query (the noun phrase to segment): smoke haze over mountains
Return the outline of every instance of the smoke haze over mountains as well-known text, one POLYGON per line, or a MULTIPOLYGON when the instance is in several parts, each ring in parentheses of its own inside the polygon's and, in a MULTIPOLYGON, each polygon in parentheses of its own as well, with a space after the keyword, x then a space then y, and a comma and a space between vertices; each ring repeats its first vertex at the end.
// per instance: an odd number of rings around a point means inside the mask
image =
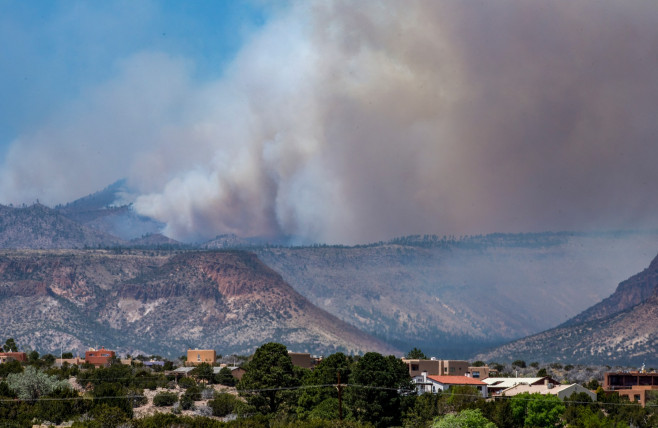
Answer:
POLYGON ((134 52, 118 59, 110 77, 56 108, 39 127, 23 131, 8 147, 0 173, 0 201, 62 203, 92 192, 124 176, 133 188, 136 211, 168 224, 165 233, 175 239, 194 240, 226 233, 269 236, 294 235, 323 242, 358 243, 417 233, 461 234, 547 230, 658 227, 658 199, 654 191, 658 176, 658 6, 649 1, 591 1, 566 2, 481 1, 329 2, 295 2, 273 14, 263 26, 252 32, 231 63, 217 77, 200 79, 195 72, 195 58, 160 50, 134 52))

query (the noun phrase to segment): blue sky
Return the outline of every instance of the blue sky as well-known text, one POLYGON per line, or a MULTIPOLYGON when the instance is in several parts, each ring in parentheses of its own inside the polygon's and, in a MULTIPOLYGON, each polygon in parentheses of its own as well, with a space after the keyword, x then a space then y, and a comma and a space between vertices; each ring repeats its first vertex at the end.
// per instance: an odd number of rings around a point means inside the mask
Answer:
MULTIPOLYGON (((12 140, 36 127, 55 111, 80 96, 84 89, 97 85, 115 75, 117 61, 143 51, 164 52, 189 59, 193 63, 194 79, 206 80, 218 77, 246 39, 266 22, 274 7, 261 2, 218 0, 172 1, 128 0, 88 1, 66 0, 42 1, 0 0, 0 94, 0 161, 12 140)), ((282 2, 275 7, 284 7, 282 2)))

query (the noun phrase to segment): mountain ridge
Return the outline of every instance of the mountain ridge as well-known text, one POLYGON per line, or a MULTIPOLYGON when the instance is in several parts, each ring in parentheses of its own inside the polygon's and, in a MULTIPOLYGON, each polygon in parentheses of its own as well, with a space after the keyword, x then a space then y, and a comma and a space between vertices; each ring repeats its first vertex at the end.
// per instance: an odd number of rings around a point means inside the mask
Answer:
POLYGON ((10 318, 0 329, 0 334, 17 339, 33 348, 51 352, 62 348, 79 350, 102 341, 104 345, 128 352, 157 353, 176 356, 183 352, 186 346, 210 347, 225 353, 248 353, 266 341, 277 340, 288 344, 290 349, 320 353, 342 350, 351 353, 361 353, 372 350, 384 353, 400 354, 399 350, 371 337, 311 304, 284 282, 278 274, 260 262, 255 255, 244 252, 180 252, 126 251, 118 253, 104 250, 61 251, 7 251, 0 253, 0 309, 10 318))
POLYGON ((612 295, 557 327, 517 340, 473 357, 487 361, 496 360, 526 359, 533 361, 544 361, 555 360, 559 361, 630 365, 648 364, 654 366, 658 363, 658 358, 655 353, 658 348, 658 256, 655 256, 648 268, 620 283, 612 295))

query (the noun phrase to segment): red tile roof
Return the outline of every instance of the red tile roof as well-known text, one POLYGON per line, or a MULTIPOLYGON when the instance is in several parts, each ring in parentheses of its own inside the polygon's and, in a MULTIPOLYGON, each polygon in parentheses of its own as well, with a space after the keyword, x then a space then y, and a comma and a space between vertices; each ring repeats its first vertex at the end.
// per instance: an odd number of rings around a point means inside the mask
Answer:
POLYGON ((443 384, 454 385, 487 385, 480 380, 473 378, 465 376, 448 376, 432 375, 428 375, 427 378, 443 384))

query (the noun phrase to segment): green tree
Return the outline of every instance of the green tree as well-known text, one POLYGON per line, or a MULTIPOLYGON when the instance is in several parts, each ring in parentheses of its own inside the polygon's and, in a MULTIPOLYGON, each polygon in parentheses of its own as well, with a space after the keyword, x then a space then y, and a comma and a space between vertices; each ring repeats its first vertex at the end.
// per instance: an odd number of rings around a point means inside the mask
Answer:
POLYGON ((18 352, 18 348, 13 338, 8 338, 3 346, 4 352, 18 352))
POLYGON ((439 409, 439 402, 442 397, 442 393, 436 393, 438 394, 425 393, 415 398, 413 405, 408 408, 404 415, 404 427, 427 427, 430 421, 431 421, 442 414, 439 409))
POLYGON ((191 375, 196 376, 196 378, 207 383, 213 384, 214 378, 214 373, 213 368, 210 364, 206 363, 201 363, 193 369, 190 373, 191 375))
POLYGON ((450 414, 440 418, 437 418, 432 425, 432 428, 496 428, 495 424, 482 415, 482 412, 478 409, 467 409, 455 414, 450 414))
POLYGON ((456 385, 449 388, 448 394, 444 394, 446 404, 449 410, 455 412, 459 412, 473 406, 476 402, 484 400, 482 396, 475 386, 465 385, 456 385))
POLYGON ((213 399, 208 402, 208 406, 212 409, 213 416, 223 417, 235 412, 236 407, 240 404, 240 400, 232 394, 222 393, 216 395, 213 399))
POLYGON ((153 398, 153 405, 159 407, 170 406, 174 404, 174 403, 178 401, 178 394, 171 392, 158 392, 153 398))
POLYGON ((556 425, 565 410, 565 406, 557 396, 548 394, 544 395, 537 393, 532 394, 524 393, 513 397, 511 401, 511 410, 515 420, 524 427, 552 427, 556 425))
POLYGON ((90 411, 90 415, 94 418, 94 423, 90 425, 91 427, 106 428, 115 428, 123 424, 129 420, 130 415, 125 413, 124 409, 118 407, 114 407, 107 404, 102 404, 95 407, 90 411))
POLYGON ((233 386, 237 383, 236 379, 233 375, 231 370, 227 367, 223 367, 215 377, 215 382, 221 385, 229 386, 233 386))
POLYGON ((34 350, 28 353, 28 363, 35 364, 35 363, 39 363, 39 357, 40 357, 39 353, 35 350, 34 350))
POLYGON ((63 422, 71 419, 75 416, 85 413, 89 409, 88 400, 79 400, 79 396, 77 392, 71 389, 57 389, 47 396, 51 400, 38 400, 35 409, 35 415, 39 420, 54 422, 59 424, 63 422))
MULTIPOLYGON (((309 387, 303 389, 299 396, 297 412, 299 417, 303 419, 308 416, 312 410, 326 400, 335 398, 337 401, 337 389, 333 386, 338 384, 338 379, 339 375, 342 384, 346 384, 351 373, 350 366, 353 362, 344 354, 339 352, 331 355, 324 359, 315 367, 313 371, 308 372, 302 381, 303 385, 309 387), (309 388, 312 386, 320 386, 322 385, 330 385, 328 386, 309 388)), ((338 416, 337 410, 335 415, 338 416)), ((325 403, 325 407, 329 405, 325 403)))
POLYGON ((409 351, 406 355, 406 358, 411 359, 420 359, 424 360, 429 358, 418 348, 414 347, 413 349, 409 351))
POLYGON ((120 408, 128 417, 132 417, 133 413, 132 399, 127 396, 127 389, 118 382, 104 382, 94 386, 93 391, 93 406, 94 408, 99 406, 106 405, 113 408, 120 408))
POLYGON ((515 360, 512 364, 513 367, 526 368, 526 362, 523 360, 515 360))
POLYGON ((368 352, 355 364, 350 377, 350 386, 346 392, 346 401, 353 417, 360 422, 370 423, 376 426, 385 427, 399 425, 401 421, 402 409, 400 391, 407 392, 412 390, 408 369, 407 365, 393 355, 385 357, 378 353, 368 352))
POLYGON ((32 366, 28 366, 22 373, 12 373, 7 376, 7 383, 10 389, 16 392, 18 398, 27 400, 34 399, 50 394, 57 389, 65 389, 69 388, 69 384, 65 381, 58 380, 57 376, 51 376, 43 372, 32 366))
POLYGON ((288 388, 298 386, 299 382, 294 375, 294 371, 291 359, 285 346, 281 344, 271 342, 263 345, 257 349, 252 359, 248 364, 246 372, 237 386, 242 396, 246 398, 248 404, 254 407, 257 412, 266 414, 271 413, 276 413, 282 405, 291 395, 281 388, 288 388))
POLYGON ((18 360, 13 360, 5 363, 0 364, 0 377, 5 378, 12 373, 22 373, 24 369, 22 364, 18 360))

